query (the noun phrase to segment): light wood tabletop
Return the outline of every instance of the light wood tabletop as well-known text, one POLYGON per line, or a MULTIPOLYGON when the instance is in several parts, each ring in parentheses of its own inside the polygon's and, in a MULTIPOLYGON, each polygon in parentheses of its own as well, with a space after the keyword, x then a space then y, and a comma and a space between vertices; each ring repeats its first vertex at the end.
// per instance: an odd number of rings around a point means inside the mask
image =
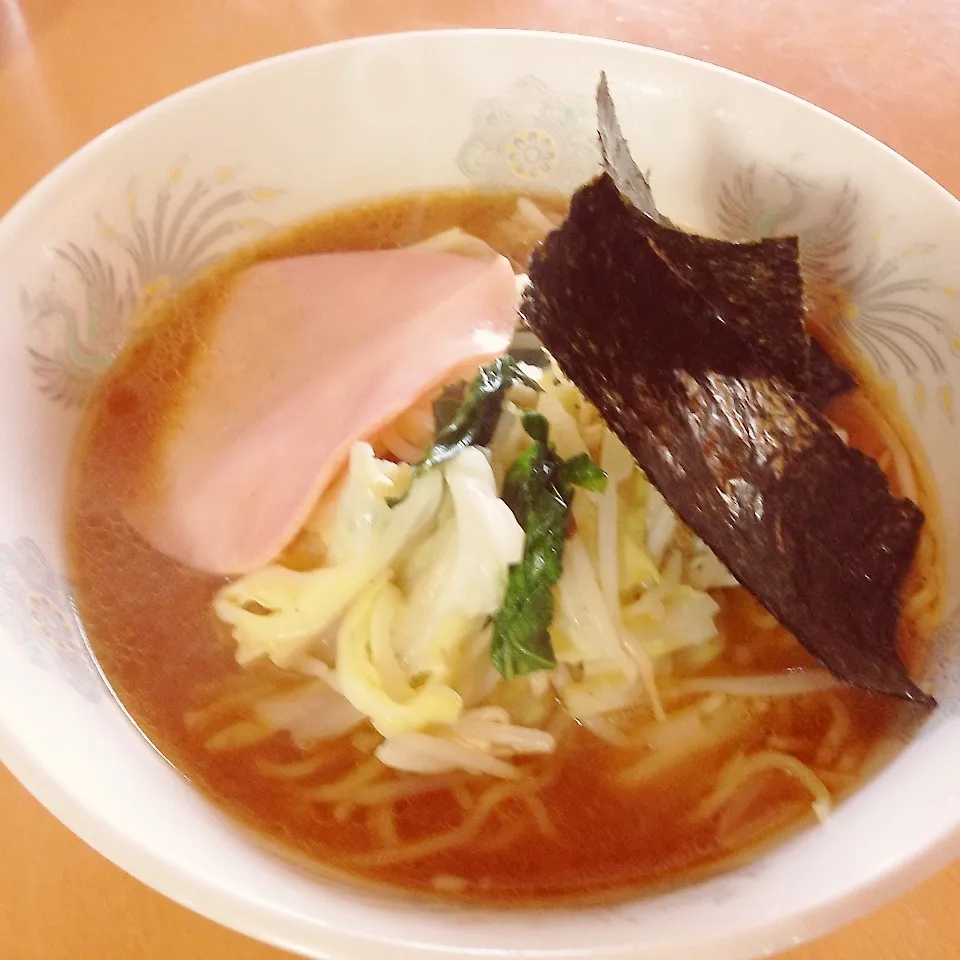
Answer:
MULTIPOLYGON (((0 0, 0 214, 56 164, 105 128, 163 96, 231 67, 300 47, 356 35, 455 26, 522 27, 614 37, 676 51, 733 68, 800 95, 853 122, 903 154, 960 196, 960 0, 0 0)), ((134 881, 71 835, 0 766, 0 960, 280 960, 288 956, 205 921, 134 881)), ((960 957, 960 863, 897 902, 820 942, 796 949, 788 960, 953 960, 960 957)))

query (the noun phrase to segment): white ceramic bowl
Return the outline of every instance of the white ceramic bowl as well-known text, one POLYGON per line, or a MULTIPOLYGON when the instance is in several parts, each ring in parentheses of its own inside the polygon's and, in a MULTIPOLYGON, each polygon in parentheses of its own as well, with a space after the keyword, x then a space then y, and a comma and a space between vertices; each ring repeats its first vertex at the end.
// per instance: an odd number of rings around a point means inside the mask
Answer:
POLYGON ((767 86, 701 63, 624 44, 534 33, 458 31, 379 37, 310 50, 244 68, 168 99, 98 138, 38 185, 0 223, 0 717, 0 758, 49 809, 86 841, 134 875, 187 906, 246 933, 313 957, 505 956, 731 960, 771 954, 851 919, 955 855, 960 819, 960 667, 949 632, 938 640, 927 678, 943 704, 908 748, 822 827, 805 832, 744 869, 664 896, 603 908, 520 914, 425 906, 312 880, 257 848, 148 747, 106 690, 81 639, 61 573, 60 508, 66 459, 83 396, 125 339, 138 302, 172 292, 206 262, 272 225, 288 224, 331 205, 418 188, 474 184, 574 188, 596 169, 592 94, 600 71, 607 70, 625 131, 641 165, 649 169, 660 207, 672 217, 711 234, 801 233, 808 253, 849 293, 848 330, 897 388, 930 457, 946 510, 950 595, 960 598, 960 427, 954 409, 959 382, 960 204, 911 165, 862 133, 813 107, 767 86))

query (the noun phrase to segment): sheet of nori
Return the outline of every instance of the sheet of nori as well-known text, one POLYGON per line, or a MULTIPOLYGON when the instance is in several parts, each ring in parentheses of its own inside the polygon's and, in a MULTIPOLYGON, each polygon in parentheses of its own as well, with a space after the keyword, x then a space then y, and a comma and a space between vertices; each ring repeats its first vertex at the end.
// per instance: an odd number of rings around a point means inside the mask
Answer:
POLYGON ((678 515, 711 547, 739 581, 837 677, 866 689, 928 704, 934 702, 908 678, 895 648, 900 585, 911 564, 924 514, 911 501, 895 499, 875 462, 843 443, 820 412, 814 397, 789 378, 798 376, 795 360, 756 341, 753 324, 726 317, 716 301, 751 297, 728 286, 724 298, 703 296, 717 289, 704 279, 692 255, 677 269, 676 250, 651 235, 651 218, 634 204, 643 191, 621 191, 609 171, 575 193, 567 220, 533 255, 521 313, 568 376, 598 409, 678 515))
POLYGON ((605 77, 601 76, 597 94, 599 139, 605 170, 635 213, 635 228, 647 234, 673 269, 690 282, 727 322, 738 323, 759 352, 769 356, 776 373, 822 408, 856 384, 851 374, 835 362, 806 330, 804 296, 797 236, 787 236, 740 243, 704 237, 677 229, 657 210, 649 184, 633 159, 620 129, 605 77))

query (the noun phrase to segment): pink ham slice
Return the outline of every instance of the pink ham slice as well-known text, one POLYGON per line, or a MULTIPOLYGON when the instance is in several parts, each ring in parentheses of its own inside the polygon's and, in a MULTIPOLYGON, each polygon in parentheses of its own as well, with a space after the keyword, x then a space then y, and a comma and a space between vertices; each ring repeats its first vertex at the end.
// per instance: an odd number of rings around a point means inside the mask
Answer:
POLYGON ((274 559, 299 531, 321 492, 341 468, 352 443, 375 433, 427 393, 506 351, 518 317, 515 277, 506 258, 483 261, 446 253, 399 250, 315 255, 260 263, 240 275, 215 325, 203 357, 195 363, 178 412, 155 446, 154 461, 125 513, 136 530, 157 549, 190 566, 218 574, 240 574, 274 559))

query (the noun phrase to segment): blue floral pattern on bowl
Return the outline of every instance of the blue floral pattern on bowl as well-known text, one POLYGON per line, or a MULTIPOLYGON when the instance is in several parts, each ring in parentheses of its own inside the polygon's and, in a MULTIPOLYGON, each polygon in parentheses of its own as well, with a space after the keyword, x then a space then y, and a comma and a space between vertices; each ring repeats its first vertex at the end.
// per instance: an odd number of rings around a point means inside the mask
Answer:
POLYGON ((45 395, 69 408, 81 406, 132 330, 130 325, 145 305, 175 293, 183 284, 216 261, 228 243, 235 245, 240 236, 252 235, 270 226, 269 221, 249 209, 277 197, 280 191, 269 187, 236 185, 241 171, 225 165, 204 176, 187 177, 185 160, 173 164, 165 181, 152 191, 143 211, 136 180, 129 181, 123 220, 98 216, 97 224, 104 243, 95 247, 66 242, 54 250, 62 269, 54 272, 36 293, 21 289, 21 307, 35 341, 28 347, 31 366, 45 395))
POLYGON ((571 190, 596 172, 598 160, 595 144, 594 102, 588 97, 573 99, 561 96, 535 77, 529 75, 519 80, 500 97, 482 101, 474 108, 472 131, 457 153, 457 164, 463 174, 473 182, 485 185, 519 188, 571 190))
POLYGON ((718 187, 715 217, 722 237, 733 240, 754 240, 771 236, 795 234, 799 237, 802 263, 811 286, 834 295, 834 318, 871 362, 881 376, 891 381, 896 370, 914 386, 909 400, 919 413, 927 408, 926 370, 937 382, 936 402, 944 416, 953 420, 955 404, 947 368, 960 356, 960 348, 946 314, 956 291, 924 274, 918 266, 936 247, 920 242, 902 250, 897 258, 882 255, 876 245, 858 253, 857 232, 862 229, 859 193, 847 182, 825 203, 820 199, 825 193, 820 186, 792 172, 750 164, 737 170, 718 187))
POLYGON ((30 662, 64 678, 74 689, 89 701, 96 702, 104 691, 104 685, 87 644, 66 582, 57 574, 36 544, 28 538, 21 538, 12 545, 0 545, 0 623, 8 634, 24 651, 30 662))

